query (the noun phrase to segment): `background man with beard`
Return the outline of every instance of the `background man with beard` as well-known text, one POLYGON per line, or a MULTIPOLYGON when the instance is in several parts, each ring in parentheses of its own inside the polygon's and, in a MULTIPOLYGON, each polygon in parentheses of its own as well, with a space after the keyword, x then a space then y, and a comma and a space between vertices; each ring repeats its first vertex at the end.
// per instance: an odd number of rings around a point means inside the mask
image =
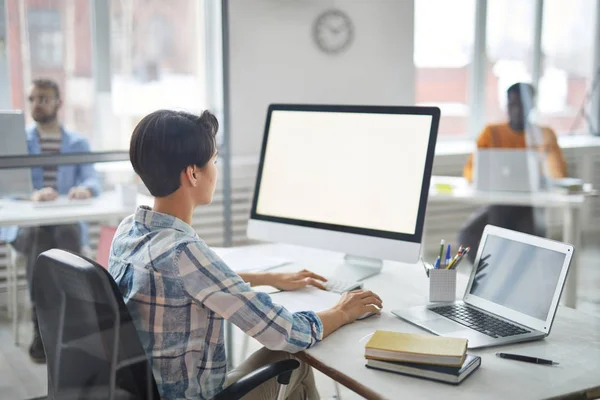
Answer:
MULTIPOLYGON (((90 147, 86 139, 75 133, 64 128, 58 120, 58 112, 62 104, 59 87, 56 82, 48 79, 37 79, 33 81, 29 97, 32 117, 36 123, 26 131, 29 154, 49 154, 90 152, 90 147)), ((79 253, 87 238, 86 226, 82 224, 70 224, 36 227, 14 227, 0 228, 0 240, 10 244, 19 252, 27 256, 27 277, 30 296, 32 292, 31 287, 34 264, 39 254, 52 248, 61 248, 79 253)), ((31 197, 32 201, 51 201, 62 195, 75 199, 85 199, 98 194, 100 190, 100 184, 93 166, 89 165, 67 165, 32 168, 32 180, 34 191, 31 197)), ((45 363, 45 354, 39 332, 35 310, 35 305, 32 298, 32 316, 34 324, 34 337, 29 349, 30 358, 37 363, 45 363)))

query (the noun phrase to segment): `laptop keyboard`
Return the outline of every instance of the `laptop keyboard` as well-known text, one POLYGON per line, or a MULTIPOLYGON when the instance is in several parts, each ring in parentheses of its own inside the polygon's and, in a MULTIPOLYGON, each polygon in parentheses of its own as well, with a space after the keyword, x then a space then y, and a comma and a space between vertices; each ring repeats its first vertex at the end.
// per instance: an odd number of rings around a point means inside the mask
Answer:
POLYGON ((430 309, 436 313, 465 326, 494 338, 514 336, 529 333, 530 331, 497 318, 473 308, 465 306, 461 304, 452 304, 454 305, 443 306, 430 309))

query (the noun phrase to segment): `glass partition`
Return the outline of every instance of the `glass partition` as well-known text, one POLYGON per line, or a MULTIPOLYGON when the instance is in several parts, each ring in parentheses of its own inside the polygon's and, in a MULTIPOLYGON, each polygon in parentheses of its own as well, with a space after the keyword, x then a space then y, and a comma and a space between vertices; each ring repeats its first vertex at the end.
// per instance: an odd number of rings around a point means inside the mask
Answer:
POLYGON ((132 130, 143 116, 160 108, 183 109, 197 113, 207 108, 206 50, 205 37, 206 25, 204 0, 179 0, 175 1, 105 0, 110 17, 110 24, 101 23, 94 27, 94 11, 89 0, 72 0, 67 1, 45 0, 25 1, 7 0, 7 52, 10 62, 11 108, 23 110, 30 135, 36 132, 32 129, 40 122, 40 109, 50 115, 55 113, 58 121, 65 131, 85 140, 92 152, 127 151, 132 130), (32 93, 32 82, 41 78, 50 80, 57 85, 58 92, 39 94, 32 93), (101 94, 96 87, 98 74, 111 76, 110 88, 101 94), (109 47, 110 59, 95 62, 96 48, 99 44, 93 41, 109 47))
POLYGON ((440 120, 439 139, 465 136, 471 113, 468 96, 469 76, 472 67, 475 21, 475 0, 415 0, 414 62, 416 71, 415 89, 416 95, 415 103, 419 105, 430 105, 440 107, 442 116, 440 120))
MULTIPOLYGON (((143 185, 135 173, 129 161, 120 161, 100 162, 85 164, 60 164, 60 160, 54 160, 52 165, 42 165, 26 168, 2 168, 4 159, 0 157, 0 198, 24 200, 51 200, 57 197, 67 197, 74 194, 75 188, 89 190, 92 197, 100 194, 120 190, 120 187, 133 185, 137 186, 144 192, 143 185), (45 195, 40 198, 38 192, 43 189, 45 195)), ((27 161, 26 157, 20 161, 27 161)), ((32 157, 33 160, 40 160, 32 157)))

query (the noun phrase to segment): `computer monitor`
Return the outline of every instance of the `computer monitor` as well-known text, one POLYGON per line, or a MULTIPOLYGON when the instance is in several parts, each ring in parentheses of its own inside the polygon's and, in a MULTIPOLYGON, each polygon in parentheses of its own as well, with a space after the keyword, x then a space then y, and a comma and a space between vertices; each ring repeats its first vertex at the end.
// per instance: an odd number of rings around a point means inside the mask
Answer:
POLYGON ((430 107, 353 106, 273 104, 268 110, 250 218, 247 232, 248 238, 322 248, 347 254, 343 272, 344 279, 360 280, 377 273, 381 268, 382 260, 392 260, 411 263, 418 262, 440 114, 439 108, 430 107))
MULTIPOLYGON (((0 156, 23 156, 28 154, 27 141, 24 116, 21 111, 3 110, 0 113, 0 156)), ((28 167, 18 169, 0 169, 0 198, 7 197, 14 197, 31 196, 33 189, 31 171, 28 167)))

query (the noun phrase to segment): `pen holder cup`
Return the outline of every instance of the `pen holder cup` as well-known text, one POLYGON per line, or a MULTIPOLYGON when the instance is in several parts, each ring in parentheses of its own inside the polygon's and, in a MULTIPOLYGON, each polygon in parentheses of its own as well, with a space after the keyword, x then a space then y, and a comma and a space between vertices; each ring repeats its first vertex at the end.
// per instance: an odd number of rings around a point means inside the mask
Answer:
POLYGON ((456 270, 438 269, 430 269, 429 272, 429 302, 451 302, 456 300, 456 278, 457 272, 456 270))

